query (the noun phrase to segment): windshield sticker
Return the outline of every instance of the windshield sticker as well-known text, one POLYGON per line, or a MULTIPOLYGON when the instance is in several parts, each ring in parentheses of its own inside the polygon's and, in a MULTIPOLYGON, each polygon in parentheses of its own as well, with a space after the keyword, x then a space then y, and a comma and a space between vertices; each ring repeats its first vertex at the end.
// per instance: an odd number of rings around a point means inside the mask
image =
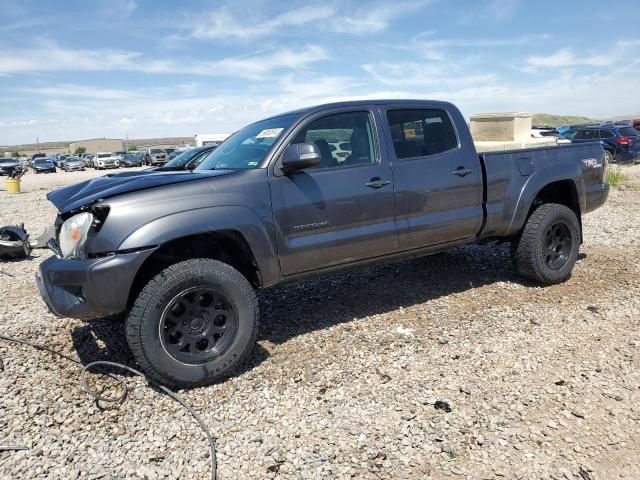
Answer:
POLYGON ((248 166, 254 166, 258 165, 258 162, 256 161, 251 161, 253 162, 248 162, 248 166))
POLYGON ((260 132, 256 137, 257 138, 274 138, 276 137, 282 132, 283 128, 272 128, 270 129, 265 129, 260 132))

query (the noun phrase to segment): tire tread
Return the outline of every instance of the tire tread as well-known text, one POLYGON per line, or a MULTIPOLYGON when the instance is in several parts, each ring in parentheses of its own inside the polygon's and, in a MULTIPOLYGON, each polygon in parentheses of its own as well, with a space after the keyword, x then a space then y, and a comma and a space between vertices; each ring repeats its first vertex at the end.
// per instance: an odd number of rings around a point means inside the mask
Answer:
POLYGON ((220 277, 222 282, 233 282, 241 289, 255 320, 252 325, 250 346, 254 344, 258 333, 258 301, 253 289, 245 277, 239 272, 229 265, 219 261, 203 258, 185 260, 169 266, 151 279, 142 289, 133 304, 126 321, 126 336, 129 347, 136 361, 149 377, 158 382, 177 388, 191 387, 208 384, 216 380, 229 376, 237 365, 243 362, 252 349, 248 347, 234 362, 214 375, 199 382, 186 382, 168 372, 160 372, 148 358, 146 352, 147 348, 141 333, 143 324, 147 321, 149 309, 155 304, 162 301, 161 296, 162 287, 164 283, 211 275, 214 270, 220 277))
POLYGON ((515 246, 512 251, 514 265, 517 273, 524 278, 543 284, 555 284, 560 283, 566 280, 570 274, 571 268, 566 276, 555 278, 551 278, 542 270, 537 257, 537 248, 540 241, 541 229, 541 225, 545 223, 550 216, 555 216, 567 214, 571 215, 575 220, 575 213, 565 205, 552 203, 545 203, 536 208, 527 221, 515 246))

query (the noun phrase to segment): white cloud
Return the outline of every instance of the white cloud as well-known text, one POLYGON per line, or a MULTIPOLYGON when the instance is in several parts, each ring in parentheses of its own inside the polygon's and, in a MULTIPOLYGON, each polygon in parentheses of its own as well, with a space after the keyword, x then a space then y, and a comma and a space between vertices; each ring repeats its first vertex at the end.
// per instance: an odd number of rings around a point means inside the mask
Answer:
POLYGON ((242 15, 235 17, 228 7, 222 7, 207 14, 197 20, 193 26, 191 37, 203 39, 232 39, 247 40, 265 36, 275 33, 280 29, 285 30, 289 27, 297 27, 332 16, 336 13, 333 7, 328 5, 302 7, 296 10, 291 10, 269 19, 257 17, 251 18, 251 14, 244 10, 242 15))
POLYGON ((613 61, 612 57, 608 56, 590 56, 580 57, 576 56, 570 48, 564 48, 551 55, 543 56, 530 56, 527 60, 528 67, 539 67, 558 68, 582 65, 599 66, 604 66, 611 65, 613 61))
POLYGON ((29 49, 11 50, 0 51, 0 75, 40 72, 118 71, 127 71, 154 74, 174 74, 208 76, 228 76, 249 78, 279 69, 298 69, 328 58, 327 52, 320 46, 307 45, 293 49, 287 48, 258 52, 243 56, 229 57, 218 60, 202 60, 150 59, 138 52, 111 50, 92 50, 66 49, 45 41, 41 46, 29 49))
POLYGON ((307 45, 295 49, 285 48, 269 53, 260 52, 260 53, 247 56, 228 58, 214 62, 205 62, 195 68, 202 70, 203 74, 217 75, 222 74, 233 76, 247 77, 251 78, 270 71, 284 68, 296 70, 302 68, 316 62, 328 59, 328 55, 325 49, 321 47, 312 45, 307 45))
MULTIPOLYGON (((285 111, 314 104, 353 99, 396 98, 427 98, 452 101, 467 115, 482 111, 522 111, 593 115, 640 111, 640 103, 631 94, 638 73, 623 73, 612 69, 601 74, 584 75, 565 72, 550 80, 525 83, 510 81, 503 78, 484 78, 481 70, 460 75, 460 82, 384 83, 356 77, 307 74, 289 74, 269 84, 259 82, 242 92, 222 91, 215 95, 204 93, 212 90, 206 85, 191 86, 184 92, 180 88, 144 89, 129 92, 130 98, 75 97, 72 101, 63 97, 43 95, 39 104, 43 110, 31 111, 15 116, 0 129, 0 143, 31 142, 38 136, 42 140, 85 138, 108 136, 121 137, 141 137, 189 135, 200 132, 231 132, 250 122, 285 111), (570 96, 561 85, 573 85, 570 96)), ((390 68, 400 78, 407 65, 390 68)))
POLYGON ((246 5, 241 3, 241 8, 234 10, 225 5, 204 15, 199 15, 197 19, 188 22, 189 36, 200 39, 240 40, 246 41, 281 33, 286 34, 298 27, 304 27, 312 31, 329 31, 348 34, 361 35, 378 33, 387 29, 393 20, 411 14, 429 4, 431 0, 398 1, 394 3, 382 2, 371 5, 361 5, 354 7, 347 3, 339 4, 332 0, 328 2, 289 10, 273 17, 267 12, 251 12, 246 5))
POLYGON ((15 49, 11 50, 5 49, 0 52, 0 73, 9 74, 13 73, 32 72, 79 71, 104 71, 130 69, 142 55, 136 52, 112 50, 82 50, 64 49, 51 42, 43 42, 40 46, 28 49, 15 49))
POLYGON ((420 34, 415 37, 413 42, 425 48, 494 48, 530 45, 536 42, 547 40, 552 37, 548 34, 538 34, 522 35, 505 38, 484 38, 480 37, 462 38, 444 38, 432 39, 437 33, 433 31, 427 31, 420 34))
POLYGON ((125 99, 132 98, 136 93, 128 90, 115 89, 73 84, 56 84, 56 85, 37 87, 31 87, 23 88, 22 91, 27 93, 45 96, 60 97, 76 97, 95 98, 111 100, 118 99, 125 99))
POLYGON ((438 87, 462 87, 495 82, 497 76, 492 73, 472 73, 459 71, 459 65, 466 63, 463 59, 461 62, 403 62, 395 63, 383 62, 375 64, 363 64, 363 69, 370 74, 375 80, 384 85, 397 86, 438 87))
POLYGON ((331 22, 326 28, 337 32, 358 35, 378 33, 387 29, 392 21, 403 16, 409 15, 423 8, 430 3, 428 0, 416 0, 412 1, 406 1, 386 2, 375 5, 362 5, 353 12, 341 12, 333 18, 331 22))
POLYGON ((522 0, 492 0, 487 6, 488 15, 494 18, 499 21, 505 20, 513 16, 516 10, 519 6, 522 0))

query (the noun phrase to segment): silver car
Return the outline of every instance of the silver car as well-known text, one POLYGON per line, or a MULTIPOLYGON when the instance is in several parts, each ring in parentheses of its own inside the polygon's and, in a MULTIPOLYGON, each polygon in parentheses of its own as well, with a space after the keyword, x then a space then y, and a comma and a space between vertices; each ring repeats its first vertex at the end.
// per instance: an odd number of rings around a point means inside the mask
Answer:
POLYGON ((64 167, 63 167, 65 172, 76 171, 85 171, 85 166, 84 161, 78 157, 68 157, 65 161, 64 167))

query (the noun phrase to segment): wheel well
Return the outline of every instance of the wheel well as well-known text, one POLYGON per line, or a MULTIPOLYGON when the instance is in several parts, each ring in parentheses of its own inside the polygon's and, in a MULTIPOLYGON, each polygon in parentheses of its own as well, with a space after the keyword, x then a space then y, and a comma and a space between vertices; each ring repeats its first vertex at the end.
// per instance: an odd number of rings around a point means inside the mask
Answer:
POLYGON ((579 199, 577 189, 575 183, 571 180, 562 180, 548 184, 541 190, 537 194, 528 213, 527 219, 535 209, 542 204, 551 203, 555 203, 564 205, 572 210, 575 214, 580 225, 581 235, 582 233, 582 223, 579 199))
POLYGON ((143 264, 138 271, 129 294, 129 306, 133 303, 139 292, 148 282, 152 278, 170 265, 192 258, 209 258, 218 260, 232 266, 245 276, 255 289, 261 285, 261 278, 258 266, 254 256, 244 237, 238 231, 214 231, 177 238, 161 245, 143 264))

